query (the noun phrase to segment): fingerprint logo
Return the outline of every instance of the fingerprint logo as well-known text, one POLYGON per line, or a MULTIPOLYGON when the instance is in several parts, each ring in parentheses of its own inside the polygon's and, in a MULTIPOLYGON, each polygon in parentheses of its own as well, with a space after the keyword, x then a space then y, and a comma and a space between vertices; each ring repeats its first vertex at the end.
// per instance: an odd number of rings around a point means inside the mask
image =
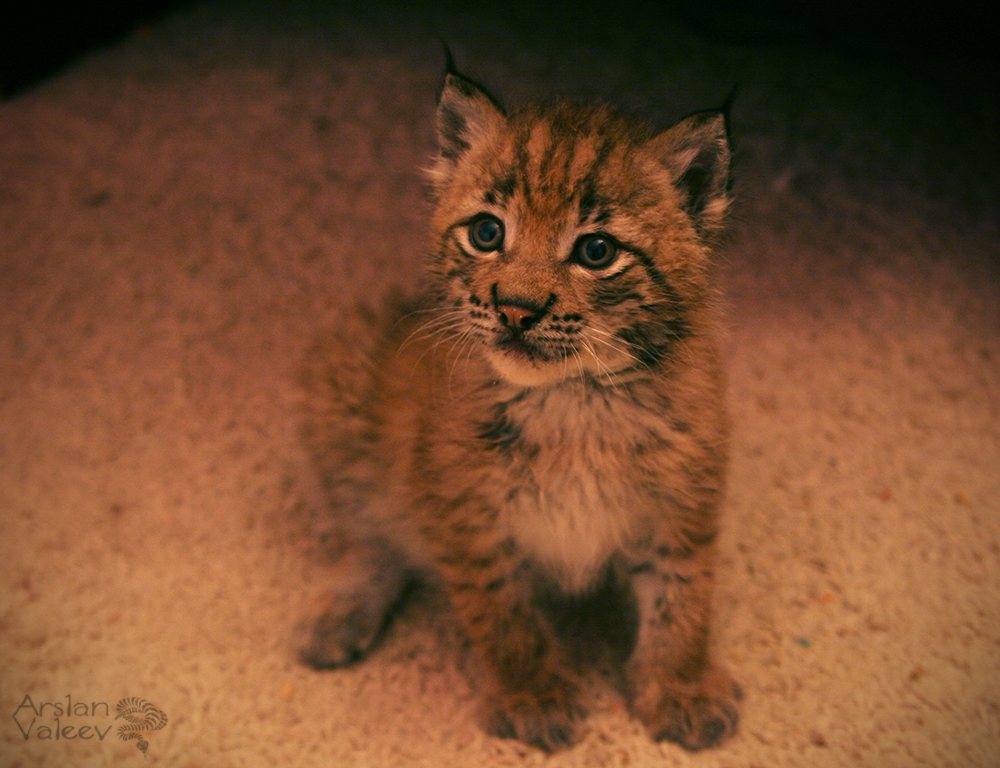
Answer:
POLYGON ((129 722, 120 726, 118 730, 118 737, 125 741, 137 739, 137 747, 142 752, 145 760, 148 743, 143 737, 145 731, 153 731, 161 729, 167 724, 167 717, 165 713, 144 699, 133 697, 127 697, 118 702, 116 719, 123 718, 129 722))

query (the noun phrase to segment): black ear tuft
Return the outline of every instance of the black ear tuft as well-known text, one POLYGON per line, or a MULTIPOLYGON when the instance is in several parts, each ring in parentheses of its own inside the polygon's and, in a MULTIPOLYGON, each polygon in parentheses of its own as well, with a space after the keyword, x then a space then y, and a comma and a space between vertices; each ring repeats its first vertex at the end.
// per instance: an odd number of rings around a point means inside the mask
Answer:
POLYGON ((730 117, 733 106, 742 88, 742 83, 736 82, 722 103, 718 110, 724 117, 728 134, 728 127, 730 123, 730 117))
POLYGON ((441 42, 445 58, 445 75, 452 74, 458 74, 453 55, 449 46, 446 41, 442 39, 441 42))

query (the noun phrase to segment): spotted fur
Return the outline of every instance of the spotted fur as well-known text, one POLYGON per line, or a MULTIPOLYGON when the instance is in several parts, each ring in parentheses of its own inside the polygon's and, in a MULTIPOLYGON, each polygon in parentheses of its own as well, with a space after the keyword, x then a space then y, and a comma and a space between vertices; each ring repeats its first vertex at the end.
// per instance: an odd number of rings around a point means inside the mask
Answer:
POLYGON ((355 337, 335 333, 313 353, 307 379, 306 437, 338 515, 357 542, 342 566, 330 603, 303 655, 317 667, 353 662, 371 647, 411 578, 430 578, 443 587, 475 653, 486 728, 552 750, 572 743, 584 712, 580 667, 566 625, 598 624, 590 639, 615 637, 629 707, 653 735, 695 750, 716 743, 735 731, 739 690, 707 654, 717 508, 722 494, 727 440, 711 275, 710 237, 720 228, 728 202, 729 151, 722 115, 698 114, 659 134, 606 107, 559 101, 505 112, 479 85, 449 71, 437 107, 438 150, 428 171, 436 203, 431 222, 430 290, 418 304, 389 312, 377 346, 357 364, 355 337))

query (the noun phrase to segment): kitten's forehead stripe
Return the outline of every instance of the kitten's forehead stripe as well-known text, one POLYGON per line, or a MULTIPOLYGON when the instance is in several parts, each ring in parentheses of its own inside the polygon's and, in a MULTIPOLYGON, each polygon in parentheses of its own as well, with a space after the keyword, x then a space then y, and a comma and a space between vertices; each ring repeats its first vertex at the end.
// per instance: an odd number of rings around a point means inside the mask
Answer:
POLYGON ((545 168, 551 161, 551 156, 555 149, 555 144, 552 134, 551 127, 547 121, 537 121, 531 128, 526 141, 526 151, 530 158, 537 161, 529 166, 528 171, 533 176, 540 177, 544 174, 545 168))
POLYGON ((496 176, 493 181, 490 187, 484 195, 484 199, 491 205, 496 204, 505 205, 514 193, 516 186, 516 179, 513 171, 507 171, 496 176))
POLYGON ((540 149, 536 148, 536 153, 540 155, 537 171, 537 176, 542 180, 543 184, 549 181, 553 173, 553 168, 557 152, 560 148, 561 143, 558 138, 554 137, 551 132, 547 130, 544 143, 540 149))
POLYGON ((599 226, 608 223, 617 209, 597 191, 594 180, 590 179, 580 183, 580 194, 575 196, 578 200, 578 224, 582 227, 587 221, 599 226))
POLYGON ((516 155, 515 172, 515 176, 520 179, 522 192, 526 203, 531 206, 532 198, 531 189, 528 183, 529 173, 529 154, 526 140, 521 140, 517 145, 515 151, 516 155))
MULTIPOLYGON (((516 160, 514 173, 520 182, 515 186, 520 189, 528 206, 541 205, 543 199, 555 208, 577 206, 580 225, 592 218, 595 224, 607 223, 615 210, 606 197, 597 192, 599 179, 614 169, 615 149, 621 140, 594 123, 594 116, 573 113, 568 110, 547 118, 537 116, 530 123, 520 126, 514 139, 516 160)), ((511 195, 498 194, 498 181, 491 188, 493 199, 506 201, 511 195)), ((515 184, 512 177, 507 188, 513 191, 515 184)))

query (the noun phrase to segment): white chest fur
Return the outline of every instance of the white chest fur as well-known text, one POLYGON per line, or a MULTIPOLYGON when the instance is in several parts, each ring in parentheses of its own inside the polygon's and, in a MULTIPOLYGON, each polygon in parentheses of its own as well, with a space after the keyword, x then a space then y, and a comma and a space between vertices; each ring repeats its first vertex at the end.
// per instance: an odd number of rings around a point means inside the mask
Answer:
POLYGON ((662 426, 650 424, 652 413, 621 397, 605 397, 588 391, 556 389, 531 394, 511 408, 508 415, 519 427, 522 446, 529 449, 518 474, 531 479, 515 481, 518 492, 504 511, 504 522, 519 545, 533 555, 568 592, 583 592, 592 582, 613 552, 641 531, 644 516, 650 513, 650 502, 634 464, 636 446, 648 441, 650 430, 662 426))

